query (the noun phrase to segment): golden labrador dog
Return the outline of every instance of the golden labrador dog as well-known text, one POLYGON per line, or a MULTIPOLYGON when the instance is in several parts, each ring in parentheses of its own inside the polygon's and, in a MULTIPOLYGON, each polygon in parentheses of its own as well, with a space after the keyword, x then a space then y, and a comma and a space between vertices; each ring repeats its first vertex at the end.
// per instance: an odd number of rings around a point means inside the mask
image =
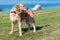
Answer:
POLYGON ((14 30, 14 24, 17 22, 19 26, 19 36, 22 36, 22 21, 25 21, 28 26, 28 30, 30 30, 30 21, 32 23, 34 30, 33 32, 36 32, 35 24, 33 12, 29 9, 27 9, 24 5, 20 4, 17 4, 11 9, 10 14, 10 18, 12 27, 11 30, 10 34, 12 34, 14 30))

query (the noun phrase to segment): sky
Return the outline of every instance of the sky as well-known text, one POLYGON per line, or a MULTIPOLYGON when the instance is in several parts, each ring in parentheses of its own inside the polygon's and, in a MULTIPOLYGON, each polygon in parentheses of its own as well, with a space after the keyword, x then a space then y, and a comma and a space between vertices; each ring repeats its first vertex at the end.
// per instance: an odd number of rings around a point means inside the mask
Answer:
POLYGON ((26 4, 38 3, 60 3, 60 0, 0 0, 0 5, 7 4, 15 4, 19 3, 26 4))

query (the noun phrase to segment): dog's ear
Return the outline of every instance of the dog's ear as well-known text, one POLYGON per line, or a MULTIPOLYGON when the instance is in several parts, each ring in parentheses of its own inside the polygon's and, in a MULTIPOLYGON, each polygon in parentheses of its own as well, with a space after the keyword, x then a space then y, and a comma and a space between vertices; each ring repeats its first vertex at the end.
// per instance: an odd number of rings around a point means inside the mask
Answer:
POLYGON ((20 4, 16 4, 15 7, 15 9, 18 13, 20 10, 20 4))
POLYGON ((17 9, 21 6, 18 4, 16 4, 15 7, 17 9))

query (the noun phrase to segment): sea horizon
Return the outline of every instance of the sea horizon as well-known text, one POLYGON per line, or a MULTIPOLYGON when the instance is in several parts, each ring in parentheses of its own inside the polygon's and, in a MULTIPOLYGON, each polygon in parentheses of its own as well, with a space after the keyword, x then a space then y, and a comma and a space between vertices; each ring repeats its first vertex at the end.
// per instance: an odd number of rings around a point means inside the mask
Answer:
MULTIPOLYGON (((50 4, 38 4, 42 7, 40 8, 60 8, 60 4, 54 4, 48 3, 50 4)), ((4 5, 0 5, 0 9, 2 9, 2 11, 8 11, 12 9, 12 7, 16 4, 2 4, 4 5)), ((24 6, 26 6, 28 8, 32 8, 37 4, 24 4, 24 6)))

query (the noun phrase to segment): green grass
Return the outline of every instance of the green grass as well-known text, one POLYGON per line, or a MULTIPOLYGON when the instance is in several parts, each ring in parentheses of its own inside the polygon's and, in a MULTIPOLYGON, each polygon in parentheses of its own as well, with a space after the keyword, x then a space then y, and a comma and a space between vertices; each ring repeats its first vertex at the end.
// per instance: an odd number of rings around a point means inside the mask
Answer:
POLYGON ((11 28, 11 25, 9 17, 9 12, 0 12, 0 40, 60 40, 60 8, 53 8, 49 9, 44 9, 36 11, 35 12, 35 19, 36 27, 37 31, 34 33, 33 34, 33 30, 28 31, 30 32, 25 31, 27 30, 26 24, 23 22, 22 28, 24 29, 23 32, 23 36, 21 37, 19 37, 18 32, 18 26, 16 25, 14 30, 15 32, 14 33, 10 35, 9 33, 11 28))

